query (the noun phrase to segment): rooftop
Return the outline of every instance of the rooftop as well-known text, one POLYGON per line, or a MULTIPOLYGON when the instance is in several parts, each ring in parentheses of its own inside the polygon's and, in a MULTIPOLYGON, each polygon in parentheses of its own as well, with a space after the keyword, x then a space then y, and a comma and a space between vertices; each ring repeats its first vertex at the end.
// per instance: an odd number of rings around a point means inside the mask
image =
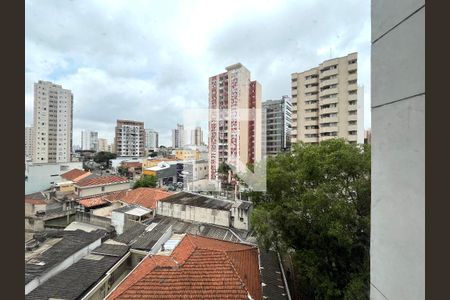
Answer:
POLYGON ((193 299, 249 299, 248 294, 254 299, 261 299, 262 295, 261 289, 258 256, 258 248, 251 246, 196 236, 186 235, 173 251, 170 256, 158 255, 146 257, 125 279, 110 295, 107 299, 179 299, 188 296, 193 299))
POLYGON ((228 211, 232 206, 234 202, 226 200, 221 200, 208 197, 202 195, 185 192, 180 192, 160 200, 162 202, 167 202, 175 204, 179 204, 197 207, 200 207, 220 210, 224 210, 228 211))
POLYGON ((92 173, 88 172, 78 169, 73 169, 65 173, 61 174, 61 177, 69 181, 77 182, 79 180, 83 178, 84 178, 90 174, 92 173))
POLYGON ((25 203, 37 205, 35 204, 45 204, 47 203, 45 194, 41 192, 38 192, 26 195, 25 196, 25 203))
POLYGON ((28 300, 55 299, 79 299, 88 292, 90 288, 100 280, 128 251, 128 246, 109 241, 107 241, 100 246, 94 249, 90 254, 85 256, 77 262, 55 276, 54 276, 38 287, 24 298, 28 300))
POLYGON ((69 231, 49 232, 46 240, 36 249, 30 252, 26 252, 25 259, 25 284, 26 284, 35 278, 45 273, 78 251, 97 240, 105 236, 106 232, 101 230, 97 230, 89 233, 81 230, 77 230, 73 231, 69 231))
POLYGON ((81 187, 85 187, 101 185, 108 185, 113 184, 126 183, 130 181, 126 178, 117 176, 109 175, 111 176, 102 176, 91 178, 89 178, 83 179, 76 183, 76 186, 81 187))
POLYGON ((160 189, 154 188, 150 188, 142 187, 137 189, 129 190, 117 195, 114 200, 119 200, 125 202, 129 204, 136 204, 148 208, 152 209, 156 209, 157 201, 158 201, 173 194, 172 192, 167 192, 160 189))
POLYGON ((90 208, 102 205, 109 203, 110 202, 105 199, 104 200, 104 196, 97 196, 89 198, 85 198, 83 199, 78 201, 79 204, 86 208, 90 208))

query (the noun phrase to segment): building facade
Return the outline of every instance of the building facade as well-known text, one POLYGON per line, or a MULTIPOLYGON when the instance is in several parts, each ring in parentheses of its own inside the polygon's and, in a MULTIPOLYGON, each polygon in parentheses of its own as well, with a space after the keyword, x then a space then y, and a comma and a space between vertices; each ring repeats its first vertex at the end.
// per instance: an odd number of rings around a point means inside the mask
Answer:
POLYGON ((108 140, 104 138, 98 138, 98 151, 101 152, 109 152, 108 145, 108 140))
POLYGON ((25 158, 28 159, 32 159, 33 155, 33 140, 34 136, 33 132, 33 127, 29 126, 25 126, 25 158))
MULTIPOLYGON (((293 73, 291 77, 292 91, 292 142, 318 143, 331 138, 342 138, 355 144, 358 140, 358 132, 362 129, 357 126, 363 112, 361 102, 363 102, 362 93, 358 94, 357 69, 357 53, 352 53, 346 56, 325 61, 315 68, 299 73, 293 73)), ((363 131, 359 136, 359 142, 363 143, 363 131)))
POLYGON ((261 160, 262 153, 261 86, 257 81, 251 81, 250 76, 250 71, 244 67, 241 63, 237 63, 226 68, 226 72, 213 76, 209 78, 209 136, 208 140, 209 154, 209 179, 213 180, 217 179, 217 172, 219 164, 223 162, 235 167, 238 172, 244 171, 247 164, 252 164, 261 160))
POLYGON ((144 122, 135 121, 129 120, 117 120, 117 125, 115 129, 115 139, 114 144, 115 148, 115 152, 117 156, 124 157, 139 157, 144 156, 145 150, 145 135, 144 122))
POLYGON ((148 149, 154 149, 158 148, 159 143, 158 140, 159 135, 158 132, 152 129, 145 129, 146 138, 145 141, 145 148, 148 149))
POLYGON ((72 149, 73 104, 73 95, 71 91, 63 88, 59 85, 46 81, 38 81, 34 86, 34 120, 33 125, 34 131, 33 146, 33 162, 40 163, 50 163, 69 162, 71 157, 72 149))
POLYGON ((425 0, 415 1, 401 0, 397 1, 372 1, 371 69, 372 155, 371 194, 370 299, 409 299, 414 300, 425 299, 425 133, 425 0))
POLYGON ((202 127, 197 127, 191 131, 191 144, 194 145, 198 146, 203 145, 203 132, 201 128, 202 127))
POLYGON ((282 96, 281 100, 269 100, 262 103, 263 125, 263 146, 264 144, 263 155, 273 155, 289 149, 291 136, 290 137, 292 115, 291 114, 292 108, 290 98, 287 96, 282 96))
POLYGON ((83 130, 82 132, 81 130, 81 150, 91 150, 98 151, 99 145, 98 136, 98 132, 94 131, 83 130))
POLYGON ((172 130, 172 147, 175 148, 182 148, 185 144, 185 134, 184 125, 180 124, 177 124, 177 128, 172 130))

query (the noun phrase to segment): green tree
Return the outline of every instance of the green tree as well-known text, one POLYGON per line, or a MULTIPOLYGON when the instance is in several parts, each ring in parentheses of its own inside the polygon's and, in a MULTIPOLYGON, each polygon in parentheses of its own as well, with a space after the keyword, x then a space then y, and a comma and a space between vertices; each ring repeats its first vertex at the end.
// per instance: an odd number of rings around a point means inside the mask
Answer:
POLYGON ((135 182, 133 189, 135 189, 141 187, 156 187, 158 181, 156 176, 154 175, 143 175, 143 177, 135 182))
POLYGON ((111 159, 115 159, 117 156, 116 154, 108 152, 100 151, 94 157, 94 161, 97 163, 101 163, 107 165, 109 164, 109 160, 111 159))
POLYGON ((370 203, 370 149, 369 145, 359 146, 347 143, 340 139, 332 139, 316 145, 298 144, 294 145, 291 153, 283 153, 267 160, 267 193, 252 193, 252 199, 256 205, 251 219, 260 245, 265 248, 275 248, 292 257, 299 282, 301 299, 368 299, 369 283, 370 203))

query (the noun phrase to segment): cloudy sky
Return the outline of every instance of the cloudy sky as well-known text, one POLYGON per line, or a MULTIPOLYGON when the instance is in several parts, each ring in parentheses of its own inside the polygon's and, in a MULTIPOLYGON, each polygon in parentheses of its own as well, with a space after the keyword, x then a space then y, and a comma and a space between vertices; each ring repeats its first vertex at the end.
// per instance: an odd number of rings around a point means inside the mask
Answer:
POLYGON ((160 144, 170 145, 171 129, 183 120, 183 109, 208 107, 208 77, 223 72, 226 66, 239 62, 243 63, 251 72, 252 79, 258 80, 262 86, 262 100, 275 99, 283 95, 290 95, 290 75, 316 66, 327 59, 358 51, 358 80, 365 90, 365 128, 370 128, 370 0, 315 1, 311 0, 282 1, 268 0, 187 1, 93 0, 26 0, 25 111, 26 124, 32 124, 33 98, 33 83, 39 80, 48 80, 62 85, 74 93, 74 144, 80 144, 81 129, 95 130, 112 143, 116 119, 130 119, 144 121, 146 128, 154 128, 160 132, 160 144))

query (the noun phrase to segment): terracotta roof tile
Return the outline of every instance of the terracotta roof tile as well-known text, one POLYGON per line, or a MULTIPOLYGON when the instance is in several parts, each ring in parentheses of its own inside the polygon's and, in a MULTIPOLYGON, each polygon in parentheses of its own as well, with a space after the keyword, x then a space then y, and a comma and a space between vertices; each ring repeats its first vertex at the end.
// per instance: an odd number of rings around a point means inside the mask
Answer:
POLYGON ((123 167, 128 168, 142 168, 142 163, 140 162, 125 162, 121 165, 123 165, 123 167))
POLYGON ((125 183, 130 181, 126 178, 117 176, 111 176, 113 175, 109 176, 102 176, 91 178, 82 179, 82 180, 76 183, 76 186, 81 187, 112 184, 119 183, 125 183))
POLYGON ((160 200, 173 194, 172 192, 163 191, 163 190, 155 188, 150 188, 142 187, 132 190, 126 191, 122 193, 113 196, 108 200, 114 201, 110 199, 119 200, 125 202, 129 204, 134 204, 142 206, 148 208, 152 209, 156 209, 157 203, 160 200))
POLYGON ((79 203, 80 204, 86 208, 89 208, 101 205, 108 203, 108 201, 104 199, 104 196, 102 196, 98 197, 86 198, 78 201, 79 203))
POLYGON ((61 177, 67 180, 76 182, 84 178, 90 174, 92 173, 88 172, 78 169, 73 169, 63 174, 62 173, 61 177))
POLYGON ((248 299, 248 293, 255 299, 261 299, 262 295, 257 248, 252 246, 190 235, 186 235, 170 256, 153 256, 145 258, 137 267, 111 294, 107 299, 197 299, 248 299))
POLYGON ((46 204, 46 199, 44 195, 40 192, 35 193, 26 195, 25 196, 25 203, 32 204, 46 204))

